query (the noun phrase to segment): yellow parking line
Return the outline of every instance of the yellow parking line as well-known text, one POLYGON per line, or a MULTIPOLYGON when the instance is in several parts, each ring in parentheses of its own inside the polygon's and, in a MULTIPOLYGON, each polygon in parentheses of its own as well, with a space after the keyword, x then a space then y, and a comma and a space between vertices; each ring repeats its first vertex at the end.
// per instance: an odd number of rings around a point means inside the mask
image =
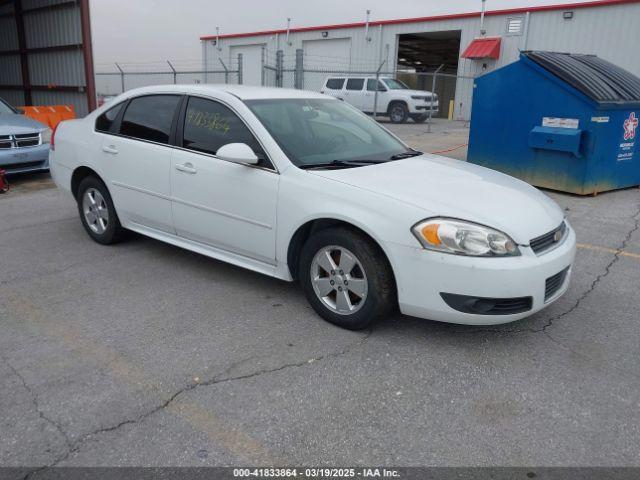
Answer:
POLYGON ((632 258, 640 261, 640 254, 633 253, 624 251, 619 249, 599 246, 595 245, 579 243, 576 246, 580 249, 598 251, 617 254, 622 257, 632 258))
MULTIPOLYGON (((162 379, 154 378, 140 366, 124 358, 120 353, 73 327, 59 322, 51 322, 51 314, 21 293, 8 288, 0 288, 0 298, 4 299, 5 306, 17 323, 34 333, 58 340, 84 359, 95 362, 103 366, 118 379, 124 382, 135 391, 139 389, 156 394, 163 392, 162 379)), ((192 427, 206 434, 212 441, 221 446, 228 452, 253 464, 286 464, 286 461, 233 424, 227 422, 220 418, 209 409, 185 397, 167 405, 166 409, 179 417, 192 427)), ((52 365, 46 365, 42 368, 52 368, 52 365)))

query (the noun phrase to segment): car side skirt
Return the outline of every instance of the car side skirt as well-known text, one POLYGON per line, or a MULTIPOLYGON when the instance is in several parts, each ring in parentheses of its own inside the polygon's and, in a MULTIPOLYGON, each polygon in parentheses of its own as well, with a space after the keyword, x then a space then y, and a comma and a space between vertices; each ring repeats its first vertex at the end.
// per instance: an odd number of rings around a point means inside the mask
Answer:
POLYGON ((273 277, 288 281, 291 281, 291 276, 284 273, 285 269, 231 252, 225 250, 171 234, 132 222, 127 222, 124 227, 130 230, 166 243, 198 253, 209 257, 256 272, 273 277))

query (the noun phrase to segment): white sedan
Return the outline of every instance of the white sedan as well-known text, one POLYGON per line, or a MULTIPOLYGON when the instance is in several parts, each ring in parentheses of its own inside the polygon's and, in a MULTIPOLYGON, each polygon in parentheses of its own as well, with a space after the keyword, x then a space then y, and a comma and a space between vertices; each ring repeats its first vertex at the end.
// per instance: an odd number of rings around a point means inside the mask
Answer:
POLYGON ((497 324, 518 320, 544 308, 567 291, 575 251, 575 235, 559 207, 545 195, 526 183, 489 169, 415 151, 377 123, 344 102, 319 94, 292 90, 229 86, 154 86, 130 91, 83 118, 61 123, 51 142, 51 172, 57 184, 75 197, 83 226, 93 240, 106 245, 121 240, 125 229, 287 281, 299 281, 310 304, 324 319, 348 329, 360 329, 397 308, 403 313, 428 319, 465 324, 497 324))

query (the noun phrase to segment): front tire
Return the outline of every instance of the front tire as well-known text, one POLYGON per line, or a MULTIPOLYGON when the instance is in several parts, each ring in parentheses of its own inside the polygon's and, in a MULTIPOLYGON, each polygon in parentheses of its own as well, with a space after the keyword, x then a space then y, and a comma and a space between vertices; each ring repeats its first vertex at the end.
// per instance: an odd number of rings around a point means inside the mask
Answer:
POLYGON ((411 117, 415 123, 419 123, 417 124, 423 123, 427 120, 428 116, 427 114, 417 114, 419 115, 414 115, 411 117))
POLYGON ((327 321, 346 329, 355 330, 364 329, 377 320, 386 317, 396 305, 395 285, 391 268, 384 254, 378 246, 367 237, 349 228, 339 227, 322 230, 312 235, 304 245, 301 252, 298 270, 301 284, 308 301, 316 312, 327 321))
POLYGON ((102 181, 93 176, 88 176, 81 181, 78 187, 77 201, 78 209, 82 224, 89 236, 95 241, 101 244, 106 245, 115 243, 122 239, 124 231, 120 223, 112 200, 108 190, 102 181))
POLYGON ((409 113, 407 107, 404 103, 400 102, 393 102, 389 107, 389 113, 388 111, 389 117, 391 122, 396 124, 405 123, 407 120, 409 113))

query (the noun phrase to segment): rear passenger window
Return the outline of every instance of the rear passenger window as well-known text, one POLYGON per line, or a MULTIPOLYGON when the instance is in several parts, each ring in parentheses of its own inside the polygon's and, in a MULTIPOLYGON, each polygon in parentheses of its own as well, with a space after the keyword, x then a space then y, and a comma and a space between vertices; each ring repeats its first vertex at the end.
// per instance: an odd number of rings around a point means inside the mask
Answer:
POLYGON ((363 89, 364 83, 364 79, 360 78, 351 78, 347 80, 346 90, 355 90, 359 91, 363 89))
POLYGON ((124 114, 120 129, 120 134, 140 139, 164 144, 168 144, 173 120, 180 98, 178 95, 152 95, 135 98, 130 102, 124 114))
POLYGON ((196 97, 189 97, 184 123, 182 148, 184 148, 214 155, 221 146, 231 143, 244 143, 250 146, 261 161, 260 165, 264 162, 266 157, 260 145, 243 121, 229 108, 218 102, 196 97))
POLYGON ((345 80, 344 78, 333 78, 326 81, 326 88, 334 90, 341 90, 343 87, 345 80))
POLYGON ((117 117, 122 109, 125 102, 123 102, 106 111, 106 112, 99 116, 96 122, 95 130, 102 132, 112 132, 112 128, 115 121, 117 117))

